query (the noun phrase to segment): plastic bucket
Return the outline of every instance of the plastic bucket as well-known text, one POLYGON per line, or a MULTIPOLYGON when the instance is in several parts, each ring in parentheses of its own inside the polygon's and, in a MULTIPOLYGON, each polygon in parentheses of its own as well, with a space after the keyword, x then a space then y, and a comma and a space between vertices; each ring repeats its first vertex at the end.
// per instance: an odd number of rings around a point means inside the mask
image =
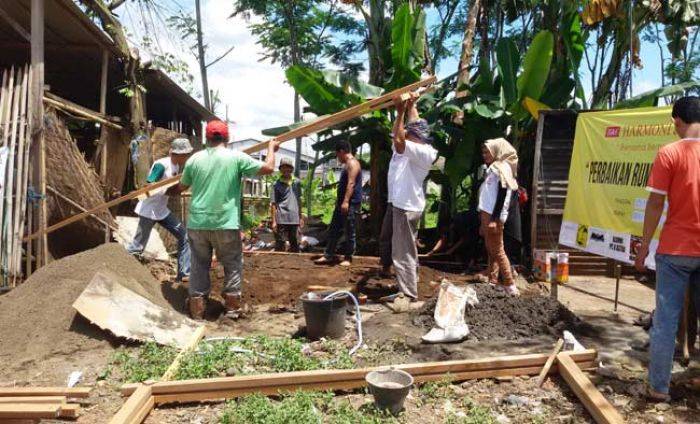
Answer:
POLYGON ((333 292, 317 292, 303 294, 300 299, 302 301, 306 323, 307 339, 312 340, 318 340, 322 338, 328 338, 339 339, 343 337, 345 333, 346 306, 348 297, 346 294, 340 294, 329 300, 322 299, 333 292))
POLYGON ((404 371, 391 368, 388 369, 373 371, 367 374, 365 378, 368 384, 370 393, 374 395, 375 405, 378 409, 387 411, 394 415, 398 415, 403 409, 404 402, 413 384, 414 379, 410 374, 404 371))

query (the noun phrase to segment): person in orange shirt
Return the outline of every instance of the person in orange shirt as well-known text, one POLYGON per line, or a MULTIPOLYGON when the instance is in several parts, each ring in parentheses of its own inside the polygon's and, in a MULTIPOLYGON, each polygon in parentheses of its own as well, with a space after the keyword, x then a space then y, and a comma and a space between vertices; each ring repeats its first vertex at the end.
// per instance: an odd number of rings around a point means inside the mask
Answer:
POLYGON ((650 193, 645 212, 643 238, 635 263, 637 269, 643 272, 653 236, 656 231, 667 199, 668 203, 667 218, 661 233, 655 256, 657 277, 656 288, 656 305, 651 332, 648 398, 652 400, 668 401, 676 335, 687 289, 691 286, 696 309, 700 307, 700 240, 700 98, 688 96, 678 100, 673 104, 672 116, 676 131, 681 139, 662 147, 656 156, 646 188, 650 193))

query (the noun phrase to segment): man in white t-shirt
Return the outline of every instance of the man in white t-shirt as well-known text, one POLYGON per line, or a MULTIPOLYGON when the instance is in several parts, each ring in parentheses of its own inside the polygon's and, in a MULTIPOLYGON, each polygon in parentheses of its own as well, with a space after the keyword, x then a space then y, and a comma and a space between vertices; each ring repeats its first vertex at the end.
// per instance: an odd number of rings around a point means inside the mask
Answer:
POLYGON ((410 299, 416 299, 418 295, 417 287, 418 281, 418 254, 416 244, 418 224, 425 206, 425 194, 423 188, 424 181, 437 157, 437 152, 431 145, 430 131, 427 122, 420 118, 415 105, 419 97, 416 93, 412 93, 408 101, 395 100, 397 115, 393 130, 393 153, 388 170, 388 203, 380 237, 380 256, 384 272, 388 274, 393 264, 401 292, 410 299))
MULTIPOLYGON (((134 212, 140 217, 135 237, 127 249, 132 254, 141 254, 147 244, 153 226, 158 223, 177 238, 178 244, 178 261, 177 282, 190 275, 190 251, 185 227, 175 215, 168 209, 168 197, 167 192, 159 192, 139 201, 134 212)), ((154 183, 177 175, 183 167, 193 150, 189 140, 179 137, 171 142, 170 155, 154 162, 147 179, 147 183, 154 183)))

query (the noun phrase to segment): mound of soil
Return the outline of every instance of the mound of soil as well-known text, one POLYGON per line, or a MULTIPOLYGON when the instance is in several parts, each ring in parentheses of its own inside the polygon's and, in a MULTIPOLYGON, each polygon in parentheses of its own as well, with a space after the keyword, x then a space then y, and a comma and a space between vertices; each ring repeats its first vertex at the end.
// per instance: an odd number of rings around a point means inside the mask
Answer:
POLYGON ((23 284, 0 297, 0 362, 17 364, 21 362, 38 361, 56 354, 63 354, 105 346, 111 339, 110 335, 92 324, 77 313, 71 306, 98 271, 110 271, 121 278, 118 283, 163 307, 170 307, 162 293, 160 284, 143 265, 124 250, 119 244, 109 243, 90 250, 55 261, 37 271, 23 284))
MULTIPOLYGON (((468 339, 473 340, 517 340, 545 334, 560 336, 564 330, 578 330, 583 325, 582 321, 558 301, 549 297, 540 295, 524 294, 519 297, 510 296, 485 284, 478 284, 470 286, 476 291, 480 303, 474 307, 467 306, 465 313, 465 320, 469 327, 470 333, 468 339)), ((434 314, 437 298, 433 298, 427 301, 423 308, 412 317, 413 324, 428 329, 435 325, 434 314)))

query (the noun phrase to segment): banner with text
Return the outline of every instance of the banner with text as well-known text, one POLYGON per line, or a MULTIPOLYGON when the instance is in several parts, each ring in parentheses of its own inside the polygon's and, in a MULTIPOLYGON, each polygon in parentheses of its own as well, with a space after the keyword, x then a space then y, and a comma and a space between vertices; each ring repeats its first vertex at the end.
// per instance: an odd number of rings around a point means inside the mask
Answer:
MULTIPOLYGON (((671 107, 652 107, 636 109, 581 113, 577 119, 573 152, 569 175, 569 184, 559 242, 563 245, 632 264, 641 241, 644 215, 648 193, 645 188, 656 153, 660 147, 677 139, 671 117, 671 107)), ((658 242, 658 232, 651 244, 647 265, 654 269, 654 255, 658 242)), ((665 222, 665 210, 661 222, 665 222)))

